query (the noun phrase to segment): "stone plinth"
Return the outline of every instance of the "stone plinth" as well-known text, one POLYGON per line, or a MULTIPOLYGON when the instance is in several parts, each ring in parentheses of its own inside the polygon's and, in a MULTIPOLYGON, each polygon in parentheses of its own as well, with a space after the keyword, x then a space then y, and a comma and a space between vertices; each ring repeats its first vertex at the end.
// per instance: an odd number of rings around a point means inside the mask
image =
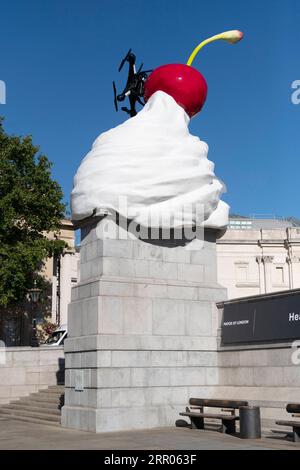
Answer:
POLYGON ((72 289, 72 300, 69 307, 68 338, 65 344, 66 374, 65 406, 62 411, 62 426, 97 432, 155 427, 173 424, 190 396, 201 393, 202 387, 212 387, 218 384, 217 349, 218 316, 215 303, 225 299, 226 291, 217 284, 216 261, 216 232, 207 230, 202 248, 197 250, 197 239, 187 246, 171 247, 162 243, 156 244, 148 243, 138 240, 98 239, 97 221, 91 223, 82 229, 80 284, 72 289))

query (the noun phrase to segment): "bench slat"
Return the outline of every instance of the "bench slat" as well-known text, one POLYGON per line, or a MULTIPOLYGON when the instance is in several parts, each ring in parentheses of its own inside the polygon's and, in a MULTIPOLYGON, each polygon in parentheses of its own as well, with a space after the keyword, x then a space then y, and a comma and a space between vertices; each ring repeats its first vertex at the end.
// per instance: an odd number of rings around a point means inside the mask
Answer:
POLYGON ((239 420, 239 417, 231 415, 225 415, 209 413, 198 413, 186 412, 182 412, 178 415, 185 416, 196 418, 210 418, 217 419, 226 420, 230 421, 239 420))
POLYGON ((289 413, 300 413, 300 403, 288 403, 286 407, 286 411, 289 413))
MULTIPOLYGON (((235 409, 233 408, 229 408, 231 409, 221 409, 221 412, 227 412, 231 414, 231 415, 235 415, 235 409)), ((202 411, 199 412, 203 412, 203 409, 205 407, 201 406, 190 406, 189 408, 192 410, 196 409, 198 410, 202 410, 202 411)))
POLYGON ((275 424, 287 426, 298 427, 300 428, 300 420, 298 421, 284 420, 280 420, 275 422, 277 423, 275 424))
POLYGON ((225 408, 229 408, 236 409, 242 406, 248 406, 248 401, 234 400, 230 400, 210 399, 190 398, 189 403, 190 405, 202 407, 208 407, 225 408))

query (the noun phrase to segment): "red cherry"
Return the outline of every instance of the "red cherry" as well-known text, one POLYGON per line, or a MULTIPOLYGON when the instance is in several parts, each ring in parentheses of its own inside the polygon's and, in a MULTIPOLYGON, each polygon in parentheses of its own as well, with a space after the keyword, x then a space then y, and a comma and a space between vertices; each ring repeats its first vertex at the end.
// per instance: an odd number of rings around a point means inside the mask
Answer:
POLYGON ((201 110, 205 102, 207 94, 207 84, 205 79, 199 71, 192 67, 184 64, 167 64, 157 68, 150 74, 145 83, 144 101, 147 102, 151 95, 160 90, 172 96, 177 103, 182 107, 191 118, 193 116, 201 110))

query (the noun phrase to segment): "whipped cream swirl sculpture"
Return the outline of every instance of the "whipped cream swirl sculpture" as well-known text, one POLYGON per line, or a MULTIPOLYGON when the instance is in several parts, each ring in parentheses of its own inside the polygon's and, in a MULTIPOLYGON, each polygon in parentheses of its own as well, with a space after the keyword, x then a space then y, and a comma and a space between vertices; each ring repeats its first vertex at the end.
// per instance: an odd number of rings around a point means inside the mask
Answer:
POLYGON ((145 106, 138 114, 115 128, 101 134, 95 141, 90 151, 83 160, 74 178, 74 186, 71 196, 72 216, 74 220, 80 220, 93 215, 112 214, 116 213, 145 227, 180 228, 186 224, 214 228, 227 227, 229 206, 219 199, 225 190, 224 184, 214 175, 214 164, 207 159, 208 149, 207 144, 189 133, 188 126, 191 118, 201 110, 207 96, 207 86, 204 77, 191 65, 196 55, 205 44, 221 39, 231 43, 238 42, 244 35, 239 31, 230 31, 211 37, 197 46, 186 64, 170 64, 159 67, 152 72, 146 80, 144 96, 145 106))

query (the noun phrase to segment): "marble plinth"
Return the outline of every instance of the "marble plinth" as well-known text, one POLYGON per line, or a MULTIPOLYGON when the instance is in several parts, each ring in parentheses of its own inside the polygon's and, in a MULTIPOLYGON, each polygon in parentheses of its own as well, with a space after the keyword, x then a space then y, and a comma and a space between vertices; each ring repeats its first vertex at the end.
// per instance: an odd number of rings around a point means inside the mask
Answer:
POLYGON ((218 312, 215 303, 226 298, 226 291, 217 284, 216 259, 216 231, 206 230, 202 245, 196 240, 185 246, 171 246, 167 243, 150 243, 134 239, 99 239, 99 226, 104 222, 91 219, 90 223, 81 229, 81 250, 80 283, 72 289, 72 300, 69 307, 68 326, 68 338, 65 344, 66 382, 65 405, 62 410, 62 426, 96 432, 102 432, 172 425, 190 396, 199 394, 203 388, 212 387, 219 383, 217 357, 218 312))

